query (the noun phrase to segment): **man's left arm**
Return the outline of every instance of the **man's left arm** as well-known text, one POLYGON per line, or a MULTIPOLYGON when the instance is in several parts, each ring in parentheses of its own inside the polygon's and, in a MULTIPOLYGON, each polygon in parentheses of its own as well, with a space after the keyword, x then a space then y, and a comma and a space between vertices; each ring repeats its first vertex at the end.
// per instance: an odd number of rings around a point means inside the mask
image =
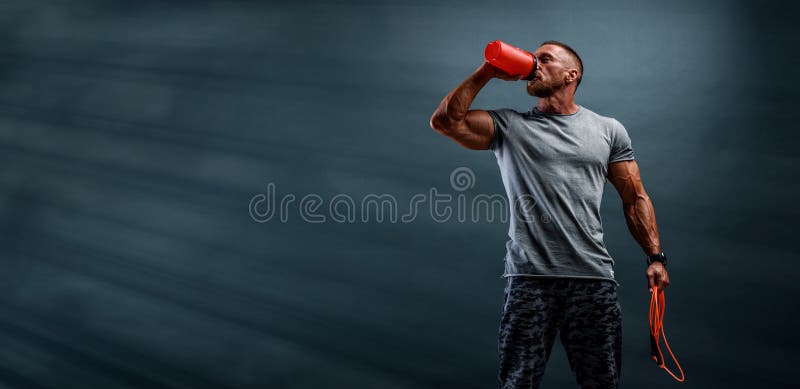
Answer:
MULTIPOLYGON (((646 192, 640 176, 638 165, 635 160, 627 160, 608 164, 608 178, 616 188, 623 202, 623 207, 628 227, 633 236, 643 249, 647 257, 662 252, 660 244, 653 205, 646 192)), ((646 274, 648 282, 648 288, 655 286, 662 290, 669 285, 669 275, 663 263, 654 261, 647 267, 646 274)))

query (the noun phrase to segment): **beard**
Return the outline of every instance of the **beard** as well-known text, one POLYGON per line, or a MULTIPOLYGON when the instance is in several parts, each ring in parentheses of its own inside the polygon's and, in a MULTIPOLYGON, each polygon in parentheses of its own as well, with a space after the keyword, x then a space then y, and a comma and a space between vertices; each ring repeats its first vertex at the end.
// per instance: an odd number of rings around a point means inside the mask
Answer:
POLYGON ((557 91, 566 85, 566 83, 563 79, 562 81, 556 80, 546 81, 539 78, 533 80, 527 84, 527 93, 532 96, 543 98, 549 97, 555 94, 556 90, 557 91))

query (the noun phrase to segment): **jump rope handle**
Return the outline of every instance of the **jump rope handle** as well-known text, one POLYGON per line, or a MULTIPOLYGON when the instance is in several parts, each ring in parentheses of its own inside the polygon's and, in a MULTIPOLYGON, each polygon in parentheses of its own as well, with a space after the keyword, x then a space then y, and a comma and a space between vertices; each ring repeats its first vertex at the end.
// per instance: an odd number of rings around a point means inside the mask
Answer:
POLYGON ((656 338, 651 332, 650 335, 650 352, 651 356, 653 359, 659 366, 662 365, 663 361, 658 351, 658 346, 656 338))

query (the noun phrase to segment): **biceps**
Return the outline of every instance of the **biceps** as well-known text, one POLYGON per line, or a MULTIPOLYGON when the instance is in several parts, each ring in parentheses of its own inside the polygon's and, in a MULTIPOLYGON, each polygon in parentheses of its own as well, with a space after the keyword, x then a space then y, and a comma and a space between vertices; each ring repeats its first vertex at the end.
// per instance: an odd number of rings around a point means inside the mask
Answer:
POLYGON ((494 134, 494 124, 492 118, 488 112, 483 110, 470 110, 467 114, 465 119, 450 136, 454 140, 466 148, 477 150, 483 150, 488 149, 494 134))

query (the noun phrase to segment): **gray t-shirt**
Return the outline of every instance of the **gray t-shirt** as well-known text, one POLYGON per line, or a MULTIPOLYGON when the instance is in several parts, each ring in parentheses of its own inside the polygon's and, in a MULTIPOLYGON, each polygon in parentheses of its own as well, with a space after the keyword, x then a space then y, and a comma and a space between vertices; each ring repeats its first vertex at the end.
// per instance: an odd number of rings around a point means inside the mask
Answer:
POLYGON ((509 109, 488 111, 493 118, 495 129, 490 148, 495 153, 509 200, 511 215, 504 276, 520 275, 550 277, 588 278, 614 280, 613 261, 604 245, 600 206, 609 163, 634 159, 631 141, 624 126, 615 119, 601 116, 581 106, 575 114, 545 114, 535 108, 525 114, 509 109))

